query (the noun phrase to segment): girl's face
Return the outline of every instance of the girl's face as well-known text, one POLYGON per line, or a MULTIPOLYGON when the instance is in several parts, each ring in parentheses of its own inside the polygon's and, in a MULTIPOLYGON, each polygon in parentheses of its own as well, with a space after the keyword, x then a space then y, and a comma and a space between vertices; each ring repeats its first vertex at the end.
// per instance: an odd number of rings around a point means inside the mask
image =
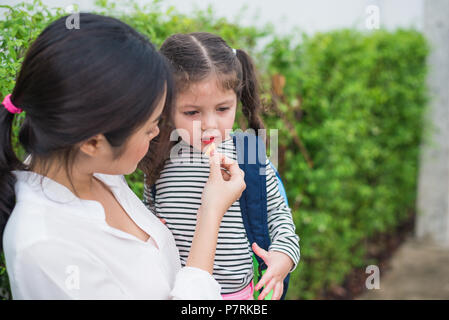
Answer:
POLYGON ((233 90, 224 91, 218 85, 216 77, 210 77, 202 81, 191 85, 190 87, 176 97, 176 105, 173 118, 176 129, 184 141, 199 150, 203 151, 209 143, 213 141, 217 144, 224 140, 228 139, 234 123, 237 103, 237 96, 233 90))

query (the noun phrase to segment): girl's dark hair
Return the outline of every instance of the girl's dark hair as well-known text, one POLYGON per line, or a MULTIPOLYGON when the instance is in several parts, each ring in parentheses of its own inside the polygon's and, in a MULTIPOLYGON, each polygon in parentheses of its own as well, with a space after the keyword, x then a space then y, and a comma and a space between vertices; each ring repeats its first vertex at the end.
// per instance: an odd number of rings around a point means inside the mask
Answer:
MULTIPOLYGON (((264 128, 260 113, 262 107, 259 92, 259 84, 253 61, 245 51, 237 49, 235 54, 231 47, 219 36, 204 32, 197 32, 188 34, 175 34, 166 39, 159 51, 170 61, 175 80, 176 94, 182 93, 193 84, 204 80, 212 75, 216 77, 219 86, 225 90, 234 90, 242 106, 242 112, 248 121, 248 127, 256 131, 264 128)), ((151 187, 157 179, 169 154, 171 148, 175 142, 168 143, 173 126, 168 125, 162 127, 158 140, 141 163, 141 169, 146 173, 146 184, 151 187)))
POLYGON ((12 170, 30 170, 38 163, 48 170, 48 164, 55 159, 64 166, 69 176, 73 161, 79 149, 79 143, 101 132, 113 148, 115 157, 120 157, 125 143, 132 133, 146 122, 150 117, 166 91, 166 107, 170 109, 173 92, 173 82, 170 67, 166 60, 145 37, 126 24, 114 18, 94 14, 80 13, 80 29, 66 29, 67 16, 54 21, 43 31, 30 47, 24 60, 11 97, 13 104, 24 111, 26 115, 19 133, 19 141, 31 158, 31 164, 25 165, 16 157, 11 140, 13 116, 0 104, 0 246, 4 228, 8 218, 15 205, 14 185, 16 180, 12 170))

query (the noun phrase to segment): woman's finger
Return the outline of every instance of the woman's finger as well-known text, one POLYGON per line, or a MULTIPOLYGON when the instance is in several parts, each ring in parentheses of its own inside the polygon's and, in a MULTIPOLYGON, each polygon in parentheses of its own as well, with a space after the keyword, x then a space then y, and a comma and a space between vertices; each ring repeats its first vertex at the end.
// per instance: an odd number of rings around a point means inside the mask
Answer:
POLYGON ((223 178, 225 181, 229 181, 231 177, 230 173, 224 168, 221 168, 221 173, 223 177, 223 178))
POLYGON ((222 154, 215 152, 217 155, 220 162, 220 166, 226 170, 229 175, 230 179, 225 181, 227 181, 231 180, 235 181, 239 181, 243 176, 244 179, 244 171, 240 169, 239 165, 236 161, 229 158, 222 154))
POLYGON ((228 166, 234 163, 236 163, 236 161, 230 158, 225 155, 220 153, 219 155, 220 161, 220 162, 222 165, 227 167, 228 166))
MULTIPOLYGON (((246 188, 246 186, 244 183, 244 171, 240 169, 238 165, 236 163, 235 165, 231 165, 228 169, 228 171, 230 174, 231 178, 230 180, 234 182, 239 184, 242 183, 246 188)), ((245 188, 242 189, 242 190, 243 191, 245 188)))
POLYGON ((231 166, 233 166, 237 165, 238 168, 238 163, 234 160, 233 160, 222 154, 219 154, 220 163, 222 167, 228 170, 230 170, 231 166))
MULTIPOLYGON (((234 161, 231 159, 220 153, 216 152, 214 153, 216 153, 220 163, 221 172, 224 180, 227 181, 229 181, 231 177, 231 174, 229 170, 228 169, 229 165, 233 163, 234 161)), ((212 152, 211 155, 213 156, 212 152)))
POLYGON ((220 155, 218 152, 214 152, 214 154, 211 154, 211 155, 209 159, 210 171, 210 179, 222 179, 222 177, 220 165, 220 155))

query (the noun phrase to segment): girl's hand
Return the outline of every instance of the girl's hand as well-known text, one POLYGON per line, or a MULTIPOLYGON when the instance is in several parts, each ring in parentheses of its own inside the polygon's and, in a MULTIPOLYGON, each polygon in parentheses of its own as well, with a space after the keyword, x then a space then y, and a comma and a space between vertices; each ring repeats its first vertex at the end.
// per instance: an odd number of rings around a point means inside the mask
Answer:
POLYGON ((265 287, 260 295, 259 294, 258 300, 263 300, 267 294, 269 294, 272 289, 273 292, 272 300, 278 300, 281 298, 283 291, 283 281, 290 271, 293 266, 293 262, 290 257, 283 253, 275 251, 267 251, 261 248, 254 242, 252 245, 253 252, 258 256, 262 258, 268 268, 260 280, 255 286, 255 290, 260 290, 264 285, 265 287))

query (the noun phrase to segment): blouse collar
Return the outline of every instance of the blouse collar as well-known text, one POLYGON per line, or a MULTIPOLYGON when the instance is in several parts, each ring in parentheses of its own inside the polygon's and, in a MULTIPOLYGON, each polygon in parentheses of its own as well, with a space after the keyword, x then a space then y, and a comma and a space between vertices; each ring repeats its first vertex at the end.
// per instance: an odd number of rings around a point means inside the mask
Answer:
MULTIPOLYGON (((17 201, 33 198, 36 199, 36 194, 40 201, 48 199, 51 205, 64 205, 90 207, 95 207, 95 210, 92 210, 98 218, 105 219, 104 210, 102 206, 98 201, 82 199, 78 197, 69 189, 65 186, 47 177, 31 171, 17 170, 13 172, 17 179, 17 183, 15 187, 17 201)), ((102 174, 94 173, 94 176, 112 189, 118 189, 120 185, 119 179, 114 178, 114 176, 102 174)), ((91 218, 93 213, 88 213, 91 218)))

